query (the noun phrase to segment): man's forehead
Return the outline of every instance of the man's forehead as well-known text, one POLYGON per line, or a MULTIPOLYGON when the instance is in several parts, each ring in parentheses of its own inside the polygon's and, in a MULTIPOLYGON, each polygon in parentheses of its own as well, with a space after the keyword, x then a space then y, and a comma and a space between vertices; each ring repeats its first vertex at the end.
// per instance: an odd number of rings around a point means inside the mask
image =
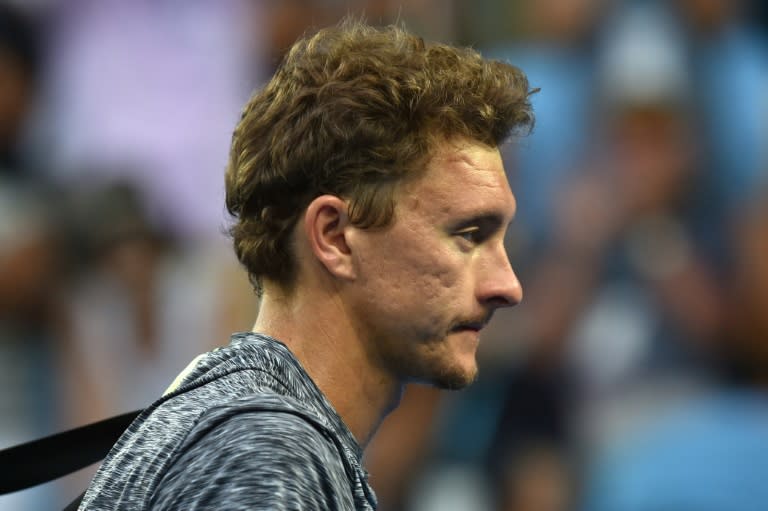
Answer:
POLYGON ((425 184, 436 191, 443 189, 448 193, 471 193, 475 187, 485 187, 492 188, 486 192, 494 192, 502 193, 509 187, 499 151, 497 148, 475 143, 476 144, 446 145, 437 151, 427 165, 425 176, 425 184), (461 185, 461 190, 452 189, 452 185, 461 185))
POLYGON ((474 165, 478 164, 478 159, 489 154, 495 155, 499 155, 499 151, 498 147, 485 144, 481 142, 463 138, 456 138, 454 139, 447 139, 434 145, 428 164, 440 162, 445 163, 464 163, 470 165, 474 165))
POLYGON ((401 190, 399 206, 407 208, 431 207, 446 212, 463 212, 471 210, 496 211, 499 216, 511 218, 514 214, 515 200, 511 192, 498 148, 479 143, 467 142, 453 142, 444 144, 436 149, 423 172, 418 178, 406 184, 401 190))

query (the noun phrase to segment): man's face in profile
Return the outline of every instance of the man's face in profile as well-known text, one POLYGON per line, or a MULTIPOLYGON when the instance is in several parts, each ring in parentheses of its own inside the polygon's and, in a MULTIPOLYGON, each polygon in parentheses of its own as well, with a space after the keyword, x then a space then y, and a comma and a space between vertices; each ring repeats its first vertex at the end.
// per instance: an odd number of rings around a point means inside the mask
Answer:
POLYGON ((514 214, 516 205, 505 174, 498 149, 470 141, 460 140, 438 146, 422 175, 402 186, 396 194, 395 216, 391 225, 383 230, 360 231, 361 250, 356 253, 359 278, 353 291, 353 302, 364 331, 362 337, 385 369, 404 381, 424 381, 446 388, 461 388, 472 382, 477 374, 476 353, 481 331, 496 308, 514 305, 522 299, 522 289, 510 265, 503 242, 506 229, 514 214))

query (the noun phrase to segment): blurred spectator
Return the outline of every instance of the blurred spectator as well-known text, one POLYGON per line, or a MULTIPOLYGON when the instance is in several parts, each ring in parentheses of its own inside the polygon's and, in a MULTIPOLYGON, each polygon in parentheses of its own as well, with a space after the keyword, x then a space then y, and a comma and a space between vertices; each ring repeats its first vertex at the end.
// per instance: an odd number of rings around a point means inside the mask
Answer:
POLYGON ((260 19, 256 20, 259 25, 252 28, 257 31, 264 31, 266 35, 266 61, 268 69, 265 75, 270 75, 274 73, 281 61, 284 54, 292 45, 295 41, 306 33, 336 22, 343 14, 343 4, 347 4, 351 7, 355 2, 349 2, 306 0, 264 0, 264 11, 269 15, 269 22, 265 23, 260 19))
MULTIPOLYGON (((38 189, 24 186, 4 178, 0 178, 0 448, 25 441, 52 431, 52 425, 57 422, 58 400, 55 392, 57 383, 55 354, 61 320, 57 306, 60 297, 62 264, 56 255, 63 249, 55 234, 57 230, 50 198, 42 196, 38 189)), ((0 498, 0 510, 46 508, 50 493, 25 493, 0 498)))
POLYGON ((25 12, 6 3, 0 3, 0 178, 24 178, 29 171, 22 148, 27 126, 39 85, 40 63, 40 43, 35 23, 25 12))
POLYGON ((441 391, 433 388, 414 384, 407 387, 398 408, 390 414, 381 426, 374 439, 366 450, 365 459, 366 466, 371 475, 371 483, 375 489, 381 511, 408 509, 417 478, 424 469, 433 445, 431 438, 435 429, 433 424, 439 404, 441 391))
MULTIPOLYGON (((50 432, 57 417, 55 354, 60 321, 57 305, 60 294, 64 265, 57 255, 62 252, 56 195, 42 182, 32 163, 34 155, 28 146, 29 121, 36 104, 40 70, 39 36, 35 22, 22 10, 4 2, 0 4, 0 448, 50 432)), ((32 509, 47 506, 51 495, 49 491, 32 493, 26 492, 0 498, 0 509, 32 509)))
POLYGON ((768 333, 768 320, 765 312, 768 305, 768 202, 764 199, 741 218, 731 245, 734 250, 733 264, 724 287, 726 321, 712 353, 719 355, 713 359, 720 372, 720 384, 695 398, 676 403, 676 408, 655 415, 617 439, 598 457, 583 508, 588 511, 649 511, 663 509, 695 509, 699 511, 756 511, 764 508, 768 493, 762 475, 768 467, 768 333))
POLYGON ((562 453, 548 445, 539 446, 529 443, 525 451, 512 458, 512 462, 505 465, 506 470, 499 482, 501 495, 496 508, 505 511, 565 511, 572 508, 572 476, 564 460, 562 453))
POLYGON ((724 331, 715 347, 713 360, 717 364, 725 381, 737 386, 742 385, 762 391, 768 384, 768 297, 768 186, 755 192, 755 199, 737 209, 732 216, 736 219, 731 225, 730 245, 733 249, 730 261, 730 271, 726 272, 727 280, 725 284, 726 296, 724 303, 727 319, 724 323, 724 331))
POLYGON ((136 190, 128 185, 111 185, 80 192, 75 208, 84 247, 78 275, 72 286, 67 305, 69 324, 64 370, 67 377, 63 402, 68 413, 67 422, 74 425, 146 406, 161 394, 175 375, 196 356, 226 342, 233 330, 249 330, 256 304, 255 298, 246 284, 236 284, 228 251, 223 245, 207 243, 207 247, 189 244, 179 244, 159 226, 150 221, 136 190))
POLYGON ((60 180, 77 185, 93 178, 117 178, 134 183, 145 197, 151 218, 165 220, 172 231, 187 238, 218 236, 223 222, 223 172, 231 133, 241 107, 250 92, 260 81, 264 72, 263 3, 244 0, 179 2, 146 0, 127 2, 115 0, 75 0, 57 3, 50 14, 51 33, 48 38, 46 89, 49 110, 47 124, 53 142, 48 152, 60 180), (108 176, 91 176, 85 171, 116 172, 108 176))
MULTIPOLYGON (((67 213, 70 223, 73 266, 62 311, 65 321, 56 355, 58 384, 56 396, 60 408, 59 429, 73 427, 146 406, 160 396, 176 375, 196 356, 227 342, 232 331, 250 330, 257 301, 228 248, 222 242, 182 243, 149 218, 141 197, 133 186, 123 183, 104 183, 95 180, 71 194, 67 213)), ((91 466, 62 481, 58 502, 68 502, 86 487, 96 468, 91 466)))
POLYGON ((675 0, 684 25, 687 47, 691 60, 692 78, 698 86, 692 91, 700 107, 698 120, 707 128, 704 134, 709 142, 704 148, 707 152, 711 184, 718 200, 728 207, 734 206, 748 197, 757 183, 768 181, 767 168, 768 154, 764 148, 768 137, 768 38, 751 20, 753 4, 745 0, 675 0))
POLYGON ((649 3, 618 10, 600 36, 594 89, 600 94, 582 167, 571 161, 571 167, 550 187, 552 220, 548 237, 528 256, 536 262, 528 270, 526 300, 517 312, 528 320, 509 326, 530 345, 526 360, 511 379, 499 427, 491 452, 491 467, 495 474, 501 507, 526 497, 526 489, 502 484, 512 473, 517 481, 529 481, 550 488, 552 501, 541 500, 540 509, 570 509, 575 477, 570 471, 575 451, 599 448, 611 428, 622 428, 622 424, 605 420, 616 402, 626 401, 631 391, 667 373, 682 381, 697 369, 694 345, 709 343, 720 318, 707 246, 707 215, 702 214, 696 139, 685 59, 678 32, 669 13, 649 3))
MULTIPOLYGON (((536 115, 536 125, 533 135, 518 142, 506 151, 512 187, 516 194, 518 207, 517 220, 513 228, 517 242, 536 245, 549 237, 552 220, 553 203, 556 192, 573 168, 573 162, 584 159, 592 117, 595 85, 595 39, 599 20, 604 13, 599 10, 600 0, 570 0, 566 2, 522 0, 516 3, 516 22, 520 30, 501 43, 489 47, 485 53, 489 56, 507 61, 523 69, 533 87, 541 88, 545 92, 533 95, 532 100, 536 115)), ((518 248, 513 255, 525 256, 518 248)))

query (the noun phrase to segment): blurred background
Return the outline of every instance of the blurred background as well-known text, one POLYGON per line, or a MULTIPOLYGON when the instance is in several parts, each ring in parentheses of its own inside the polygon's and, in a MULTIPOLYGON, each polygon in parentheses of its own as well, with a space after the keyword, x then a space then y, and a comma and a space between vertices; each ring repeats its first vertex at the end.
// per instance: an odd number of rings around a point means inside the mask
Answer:
MULTIPOLYGON (((365 454, 382 511, 476 510, 481 511, 764 511, 768 501, 768 169, 768 4, 757 0, 57 0, 0 0, 0 448, 150 404, 194 355, 227 342, 230 332, 251 329, 257 302, 224 237, 223 174, 231 132, 249 93, 267 80, 293 39, 352 12, 377 25, 398 20, 428 39, 463 44, 521 67, 541 92, 532 97, 538 120, 533 134, 504 147, 506 167, 518 202, 518 216, 508 235, 509 252, 527 295, 520 307, 497 313, 480 346, 480 380, 465 392, 445 393, 413 386, 365 454)), ((55 483, 0 498, 0 510, 60 508, 85 488, 95 466, 55 483)))

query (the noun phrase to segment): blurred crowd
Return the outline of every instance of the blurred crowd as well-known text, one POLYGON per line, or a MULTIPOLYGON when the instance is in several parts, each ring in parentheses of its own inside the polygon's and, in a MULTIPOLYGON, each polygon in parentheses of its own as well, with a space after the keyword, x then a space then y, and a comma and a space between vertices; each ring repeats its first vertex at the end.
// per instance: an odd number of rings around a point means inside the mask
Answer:
MULTIPOLYGON (((373 23, 400 22, 428 39, 472 45, 487 56, 512 62, 529 75, 537 119, 533 133, 504 147, 505 161, 519 210, 508 236, 509 254, 526 291, 522 305, 499 313, 483 335, 479 380, 468 390, 449 394, 422 387, 410 388, 365 455, 382 511, 561 511, 760 510, 768 498, 768 339, 768 6, 756 0, 557 0, 0 0, 0 448, 150 404, 195 355, 227 342, 230 332, 250 329, 258 304, 227 243, 222 177, 231 133, 246 97, 269 77, 293 39, 353 12, 373 23)), ((0 498, 0 510, 60 508, 84 488, 94 468, 60 482, 0 498)))

